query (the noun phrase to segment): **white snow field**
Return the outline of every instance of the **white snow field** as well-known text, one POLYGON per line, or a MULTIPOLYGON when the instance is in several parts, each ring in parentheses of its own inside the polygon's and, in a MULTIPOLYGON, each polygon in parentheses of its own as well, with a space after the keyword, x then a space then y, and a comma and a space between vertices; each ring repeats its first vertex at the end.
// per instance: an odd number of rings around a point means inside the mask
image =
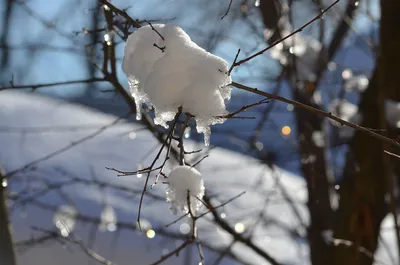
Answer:
MULTIPOLYGON (((57 241, 47 241, 35 246, 29 245, 26 240, 44 235, 33 228, 56 229, 62 236, 68 236, 69 230, 86 242, 94 242, 91 248, 117 264, 148 265, 183 242, 178 238, 190 233, 190 220, 184 219, 168 227, 164 226, 180 217, 171 213, 165 191, 168 186, 161 181, 145 195, 142 211, 142 227, 144 231, 140 232, 134 227, 137 214, 140 194, 145 180, 142 175, 120 177, 104 167, 112 167, 122 170, 136 171, 138 167, 147 167, 153 159, 159 145, 151 133, 139 125, 122 121, 116 122, 117 117, 103 114, 84 107, 31 94, 17 92, 1 91, 0 96, 0 161, 9 176, 8 184, 10 197, 15 198, 10 204, 15 241, 26 244, 18 249, 18 257, 21 264, 39 265, 56 264, 87 264, 88 256, 75 244, 61 244, 57 241), (101 225, 91 221, 101 217, 101 225), (91 231, 97 231, 96 238, 90 237, 91 231), (53 152, 58 152, 49 159, 43 159, 53 152), (64 149, 73 143, 73 148, 64 149), (18 191, 24 192, 18 197, 18 191)), ((212 197, 215 206, 245 191, 243 196, 218 209, 218 215, 238 233, 251 238, 255 246, 268 253, 282 264, 308 264, 308 249, 305 238, 305 226, 309 220, 305 205, 306 199, 306 188, 303 179, 278 168, 270 169, 254 159, 219 148, 210 148, 201 154, 186 157, 189 163, 197 162, 205 152, 211 155, 196 167, 203 177, 207 194, 212 197)), ((219 257, 212 249, 222 252, 230 249, 221 264, 239 264, 230 257, 230 252, 246 264, 260 265, 269 263, 250 248, 239 242, 232 244, 233 237, 214 222, 211 213, 198 220, 198 233, 205 249, 206 264, 211 264, 219 257)), ((382 237, 391 252, 381 247, 377 257, 381 264, 392 264, 391 255, 396 260, 392 218, 386 217, 382 237)), ((192 264, 198 264, 199 260, 195 246, 191 246, 177 257, 173 257, 163 264, 185 264, 186 259, 192 260, 192 264)), ((186 139, 188 151, 204 147, 186 139)), ((166 175, 177 165, 172 163, 165 170, 166 175)), ((198 210, 199 215, 205 211, 204 207, 198 210)), ((149 185, 155 180, 153 175, 149 185)))

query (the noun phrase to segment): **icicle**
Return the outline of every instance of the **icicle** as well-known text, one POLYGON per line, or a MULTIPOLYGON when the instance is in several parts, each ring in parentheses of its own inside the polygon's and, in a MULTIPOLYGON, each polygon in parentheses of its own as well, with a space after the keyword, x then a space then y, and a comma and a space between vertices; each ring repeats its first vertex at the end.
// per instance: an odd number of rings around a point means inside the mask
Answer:
POLYGON ((142 119, 142 108, 141 106, 142 102, 138 100, 135 99, 136 109, 136 120, 139 121, 142 119))
POLYGON ((204 143, 207 148, 210 144, 211 130, 209 126, 208 126, 206 127, 205 127, 203 131, 204 137, 204 143))
POLYGON ((224 120, 222 119, 214 119, 216 118, 208 119, 203 119, 195 118, 197 126, 196 127, 197 132, 199 133, 203 133, 204 137, 204 142, 205 146, 209 146, 210 144, 211 130, 210 125, 212 125, 218 123, 219 123, 220 120, 224 120))
POLYGON ((142 118, 142 101, 140 93, 138 89, 138 80, 137 80, 133 77, 129 77, 128 80, 129 85, 130 89, 131 95, 134 99, 136 107, 136 120, 141 120, 142 118))

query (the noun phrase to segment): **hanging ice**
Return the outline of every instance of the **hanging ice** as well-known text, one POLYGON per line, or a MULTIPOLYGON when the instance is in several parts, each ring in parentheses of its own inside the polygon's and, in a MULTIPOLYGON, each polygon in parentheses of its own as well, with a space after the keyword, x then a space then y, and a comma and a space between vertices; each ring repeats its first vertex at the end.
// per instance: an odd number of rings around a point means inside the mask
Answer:
POLYGON ((183 112, 189 113, 195 117, 198 132, 204 133, 205 144, 209 145, 210 125, 225 122, 223 116, 227 114, 225 100, 229 100, 231 95, 230 78, 228 74, 228 63, 219 57, 207 52, 196 44, 190 38, 180 27, 161 24, 156 24, 152 26, 145 26, 132 33, 127 40, 122 68, 129 80, 132 95, 137 105, 137 118, 140 118, 141 105, 145 103, 155 108, 155 123, 167 127, 167 122, 173 119, 178 108, 182 107, 183 112))
POLYGON ((167 200, 171 205, 171 210, 175 213, 180 211, 181 212, 187 213, 189 209, 187 196, 189 190, 190 198, 190 209, 194 212, 198 210, 202 204, 201 199, 203 198, 205 190, 203 180, 201 173, 194 168, 187 166, 178 166, 171 171, 168 177, 168 186, 166 190, 167 200))

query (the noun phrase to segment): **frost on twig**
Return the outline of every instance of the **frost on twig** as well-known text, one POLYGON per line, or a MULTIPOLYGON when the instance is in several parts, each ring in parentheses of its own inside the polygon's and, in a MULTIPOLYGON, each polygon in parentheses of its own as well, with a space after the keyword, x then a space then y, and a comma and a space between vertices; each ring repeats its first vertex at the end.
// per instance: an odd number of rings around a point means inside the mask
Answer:
POLYGON ((197 132, 205 134, 205 144, 209 145, 210 125, 224 122, 226 118, 220 118, 228 114, 225 104, 225 100, 229 100, 231 95, 231 87, 227 85, 232 81, 228 73, 228 64, 225 60, 206 51, 193 42, 190 38, 180 27, 161 24, 153 24, 155 25, 142 27, 129 36, 126 44, 122 68, 129 80, 131 93, 135 100, 137 107, 137 119, 141 119, 141 107, 143 103, 155 108, 155 123, 167 127, 167 122, 173 120, 177 109, 182 106, 182 111, 193 115, 197 124, 197 132))
POLYGON ((172 170, 168 176, 168 186, 166 190, 166 194, 167 200, 171 205, 171 209, 174 213, 181 212, 188 213, 189 211, 187 196, 189 190, 190 197, 192 197, 190 201, 190 209, 193 213, 200 209, 202 203, 200 200, 203 198, 205 190, 203 180, 201 173, 194 168, 189 166, 178 166, 172 170))

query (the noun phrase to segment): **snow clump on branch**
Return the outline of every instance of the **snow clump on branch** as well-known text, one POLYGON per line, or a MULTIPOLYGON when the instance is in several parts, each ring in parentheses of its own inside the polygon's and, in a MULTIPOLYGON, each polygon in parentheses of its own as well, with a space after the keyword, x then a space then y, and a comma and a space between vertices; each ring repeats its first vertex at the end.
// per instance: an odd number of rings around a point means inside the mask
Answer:
POLYGON ((189 166, 178 166, 171 171, 168 177, 168 186, 166 189, 166 194, 167 200, 171 205, 171 209, 173 213, 181 212, 188 213, 189 209, 188 204, 188 190, 190 195, 190 209, 193 214, 201 207, 202 203, 200 200, 203 198, 205 190, 204 185, 203 179, 201 173, 194 168, 189 166))
POLYGON ((122 68, 128 78, 131 92, 137 106, 137 119, 141 119, 141 108, 143 103, 155 107, 155 123, 167 128, 167 122, 173 120, 178 108, 182 106, 182 111, 194 115, 197 125, 197 131, 204 134, 205 144, 209 145, 211 131, 209 126, 226 121, 222 117, 228 114, 225 104, 225 100, 229 100, 231 95, 231 88, 228 84, 232 81, 229 74, 228 64, 225 60, 206 51, 191 40, 187 33, 177 26, 160 24, 155 24, 141 27, 129 36, 125 48, 122 68))

